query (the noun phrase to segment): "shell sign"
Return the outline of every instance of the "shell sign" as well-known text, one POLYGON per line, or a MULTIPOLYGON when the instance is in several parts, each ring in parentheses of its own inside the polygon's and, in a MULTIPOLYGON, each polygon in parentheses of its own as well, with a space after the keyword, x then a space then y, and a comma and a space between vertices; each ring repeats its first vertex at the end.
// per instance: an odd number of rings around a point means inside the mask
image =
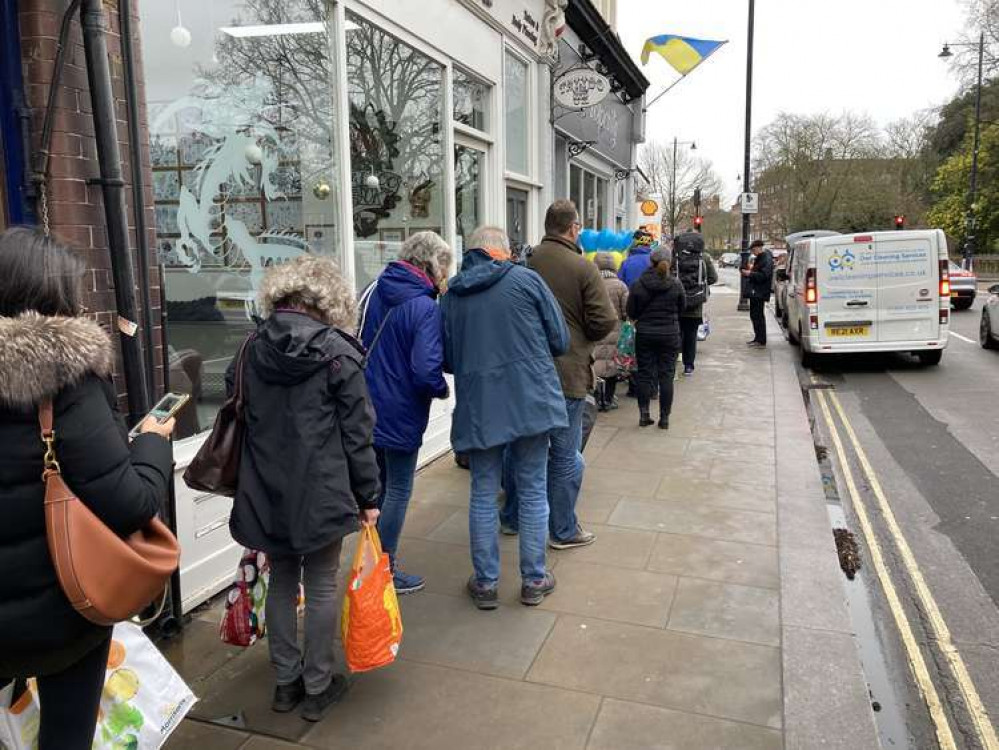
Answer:
POLYGON ((644 200, 640 205, 640 210, 644 216, 653 216, 657 214, 659 210, 659 206, 657 202, 653 200, 644 200))

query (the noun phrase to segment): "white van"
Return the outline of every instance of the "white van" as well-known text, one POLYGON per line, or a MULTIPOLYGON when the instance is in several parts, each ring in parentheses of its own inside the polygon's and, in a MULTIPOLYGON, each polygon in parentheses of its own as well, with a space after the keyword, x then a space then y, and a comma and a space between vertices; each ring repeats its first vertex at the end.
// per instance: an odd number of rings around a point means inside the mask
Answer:
POLYGON ((795 243, 787 265, 788 280, 786 326, 790 341, 800 344, 802 363, 810 367, 821 354, 876 352, 911 352, 927 365, 939 364, 949 336, 950 288, 946 240, 942 230, 917 230, 909 231, 888 231, 805 239, 795 243))

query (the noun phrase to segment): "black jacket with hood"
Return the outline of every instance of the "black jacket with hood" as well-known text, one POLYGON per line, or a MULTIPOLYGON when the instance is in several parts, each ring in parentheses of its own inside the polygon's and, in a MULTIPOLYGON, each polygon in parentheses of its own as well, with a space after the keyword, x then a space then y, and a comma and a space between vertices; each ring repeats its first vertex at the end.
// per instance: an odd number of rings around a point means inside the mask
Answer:
MULTIPOLYGON (((359 509, 376 508, 379 492, 379 472, 373 446, 374 416, 362 368, 363 348, 351 336, 297 311, 278 310, 261 323, 253 340, 247 345, 244 387, 246 429, 237 492, 230 521, 231 534, 241 545, 276 555, 301 555, 314 552, 359 528, 359 509)), ((235 359, 227 373, 227 390, 231 395, 234 384, 235 359)))
POLYGON ((109 636, 110 628, 95 626, 74 611, 60 588, 48 549, 44 517, 43 452, 36 406, 45 398, 53 398, 56 453, 67 486, 108 526, 123 536, 138 530, 157 513, 166 495, 173 460, 170 444, 159 435, 145 434, 128 443, 125 427, 115 412, 115 390, 108 379, 114 362, 111 339, 95 322, 82 318, 57 318, 28 313, 15 318, 0 318, 0 488, 0 678, 44 675, 59 672, 76 662, 109 636))
POLYGON ((679 315, 685 309, 685 293, 681 282, 671 275, 660 275, 655 268, 649 267, 630 288, 627 306, 628 315, 630 319, 637 321, 636 332, 638 336, 669 341, 678 348, 680 340, 679 315))

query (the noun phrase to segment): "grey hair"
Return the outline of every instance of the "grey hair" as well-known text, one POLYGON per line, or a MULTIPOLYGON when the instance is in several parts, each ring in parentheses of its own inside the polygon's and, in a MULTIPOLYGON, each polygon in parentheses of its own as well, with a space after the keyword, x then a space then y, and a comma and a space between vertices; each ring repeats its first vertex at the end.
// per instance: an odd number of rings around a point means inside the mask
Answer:
POLYGON ((652 252, 650 258, 652 266, 656 266, 660 263, 665 262, 671 262, 672 258, 672 254, 669 249, 668 249, 661 246, 652 252))
POLYGON ((266 273, 259 287, 258 296, 261 311, 265 317, 282 308, 300 309, 313 315, 329 325, 346 330, 352 329, 356 323, 356 306, 354 289, 341 274, 335 262, 328 256, 305 254, 295 258, 289 262, 271 267, 266 273))
POLYGON ((508 251, 510 250, 509 238, 505 230, 496 226, 489 225, 485 225, 476 228, 470 236, 468 244, 469 249, 500 249, 508 251))
POLYGON ((435 282, 448 274, 452 262, 453 256, 451 249, 442 237, 432 231, 421 231, 410 236, 403 244, 398 255, 398 259, 409 263, 419 268, 428 274, 435 282))

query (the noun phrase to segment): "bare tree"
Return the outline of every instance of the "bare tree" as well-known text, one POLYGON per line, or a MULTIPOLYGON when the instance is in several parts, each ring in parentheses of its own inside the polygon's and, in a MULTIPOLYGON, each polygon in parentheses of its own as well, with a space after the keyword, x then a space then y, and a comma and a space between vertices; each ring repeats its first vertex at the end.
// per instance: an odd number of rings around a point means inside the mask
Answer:
POLYGON ((674 165, 672 142, 651 141, 642 147, 638 157, 638 165, 647 180, 642 189, 645 194, 659 194, 664 202, 663 221, 672 235, 687 220, 692 220, 694 209, 692 198, 696 189, 700 188, 703 198, 721 191, 721 183, 709 160, 696 157, 690 150, 689 146, 680 146, 676 152, 676 161, 674 165))
POLYGON ((966 12, 966 28, 952 48, 954 56, 951 60, 951 65, 966 86, 974 85, 977 77, 979 35, 984 34, 983 77, 987 79, 999 74, 999 0, 965 0, 964 4, 966 12))

